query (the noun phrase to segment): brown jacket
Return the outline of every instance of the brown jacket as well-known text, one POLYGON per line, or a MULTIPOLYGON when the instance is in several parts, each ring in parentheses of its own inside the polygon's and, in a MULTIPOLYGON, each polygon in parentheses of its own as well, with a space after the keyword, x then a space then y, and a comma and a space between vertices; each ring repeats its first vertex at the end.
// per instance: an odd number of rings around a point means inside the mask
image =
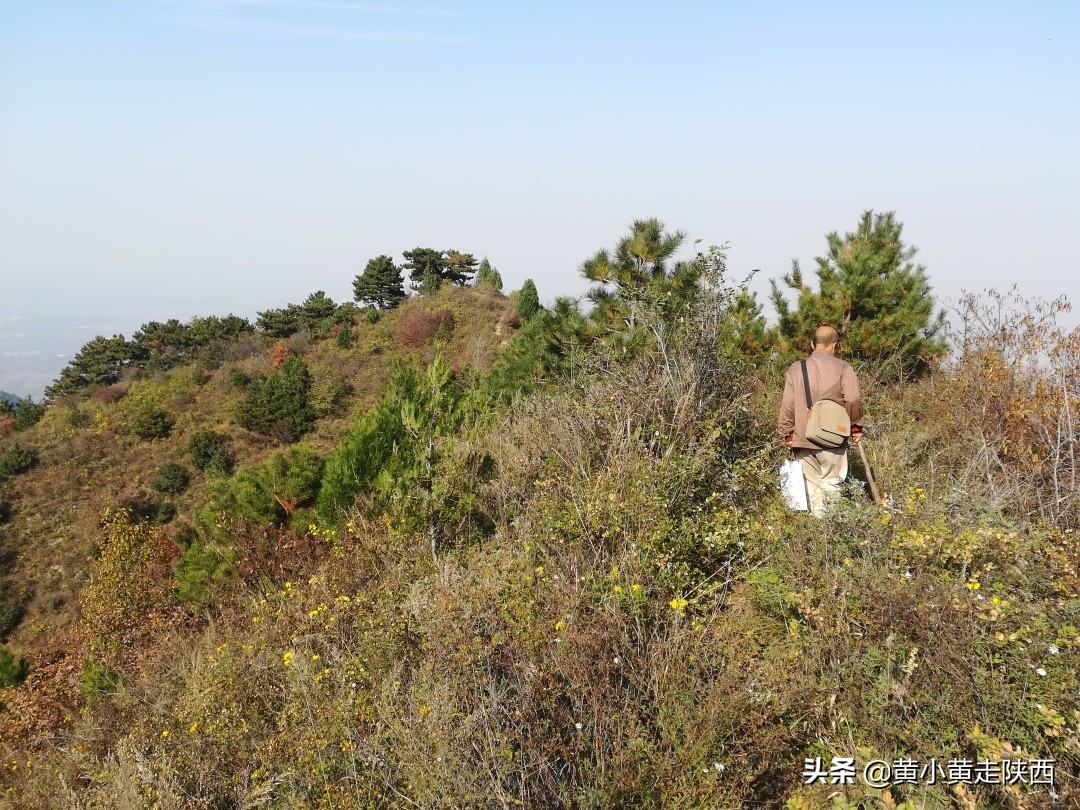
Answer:
MULTIPOLYGON (((853 425, 862 426, 863 413, 857 376, 850 364, 821 349, 814 351, 806 361, 812 402, 824 399, 830 399, 844 405, 853 425)), ((778 422, 777 434, 782 438, 794 433, 792 446, 796 448, 822 449, 805 439, 807 415, 805 388, 800 362, 795 362, 786 371, 783 395, 778 422)))

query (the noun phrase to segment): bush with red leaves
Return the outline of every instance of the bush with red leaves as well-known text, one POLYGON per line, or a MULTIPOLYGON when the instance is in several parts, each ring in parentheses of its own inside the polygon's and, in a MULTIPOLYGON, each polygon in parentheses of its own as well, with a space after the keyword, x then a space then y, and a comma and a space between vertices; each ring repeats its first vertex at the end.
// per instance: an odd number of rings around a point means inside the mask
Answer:
POLYGON ((91 397, 93 401, 101 405, 106 405, 116 402, 122 398, 126 392, 124 388, 115 384, 98 386, 91 393, 91 397))
POLYGON ((411 348, 418 348, 427 344, 438 335, 442 334, 447 335, 453 331, 455 323, 453 314, 449 309, 442 308, 432 312, 416 312, 410 313, 403 318, 397 332, 397 341, 399 346, 411 348))

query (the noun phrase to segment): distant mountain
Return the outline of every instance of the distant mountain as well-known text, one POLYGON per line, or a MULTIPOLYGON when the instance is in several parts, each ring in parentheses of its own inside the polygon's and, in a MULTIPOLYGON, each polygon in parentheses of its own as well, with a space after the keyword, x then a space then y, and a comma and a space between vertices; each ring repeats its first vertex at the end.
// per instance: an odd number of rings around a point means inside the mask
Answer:
POLYGON ((9 402, 13 404, 17 404, 22 398, 16 395, 0 390, 0 401, 5 401, 9 402))

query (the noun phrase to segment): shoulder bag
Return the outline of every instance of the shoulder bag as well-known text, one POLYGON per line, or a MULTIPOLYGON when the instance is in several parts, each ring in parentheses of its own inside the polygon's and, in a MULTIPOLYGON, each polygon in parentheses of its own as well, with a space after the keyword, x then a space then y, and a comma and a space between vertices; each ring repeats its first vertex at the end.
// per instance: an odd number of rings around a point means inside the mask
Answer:
POLYGON ((812 400, 806 361, 802 360, 801 365, 808 411, 805 436, 808 441, 822 448, 835 448, 843 446, 851 435, 851 425, 850 418, 845 407, 839 403, 825 398, 815 403, 812 400))

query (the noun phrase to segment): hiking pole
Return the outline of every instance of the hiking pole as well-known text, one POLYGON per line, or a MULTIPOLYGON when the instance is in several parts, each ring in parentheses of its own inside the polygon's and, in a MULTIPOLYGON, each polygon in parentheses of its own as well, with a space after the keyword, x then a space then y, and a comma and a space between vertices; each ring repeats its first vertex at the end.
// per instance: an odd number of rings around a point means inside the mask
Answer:
POLYGON ((882 502, 868 462, 866 454, 863 446, 864 438, 855 443, 858 448, 859 452, 867 477, 873 500, 877 505, 881 505, 882 502))

